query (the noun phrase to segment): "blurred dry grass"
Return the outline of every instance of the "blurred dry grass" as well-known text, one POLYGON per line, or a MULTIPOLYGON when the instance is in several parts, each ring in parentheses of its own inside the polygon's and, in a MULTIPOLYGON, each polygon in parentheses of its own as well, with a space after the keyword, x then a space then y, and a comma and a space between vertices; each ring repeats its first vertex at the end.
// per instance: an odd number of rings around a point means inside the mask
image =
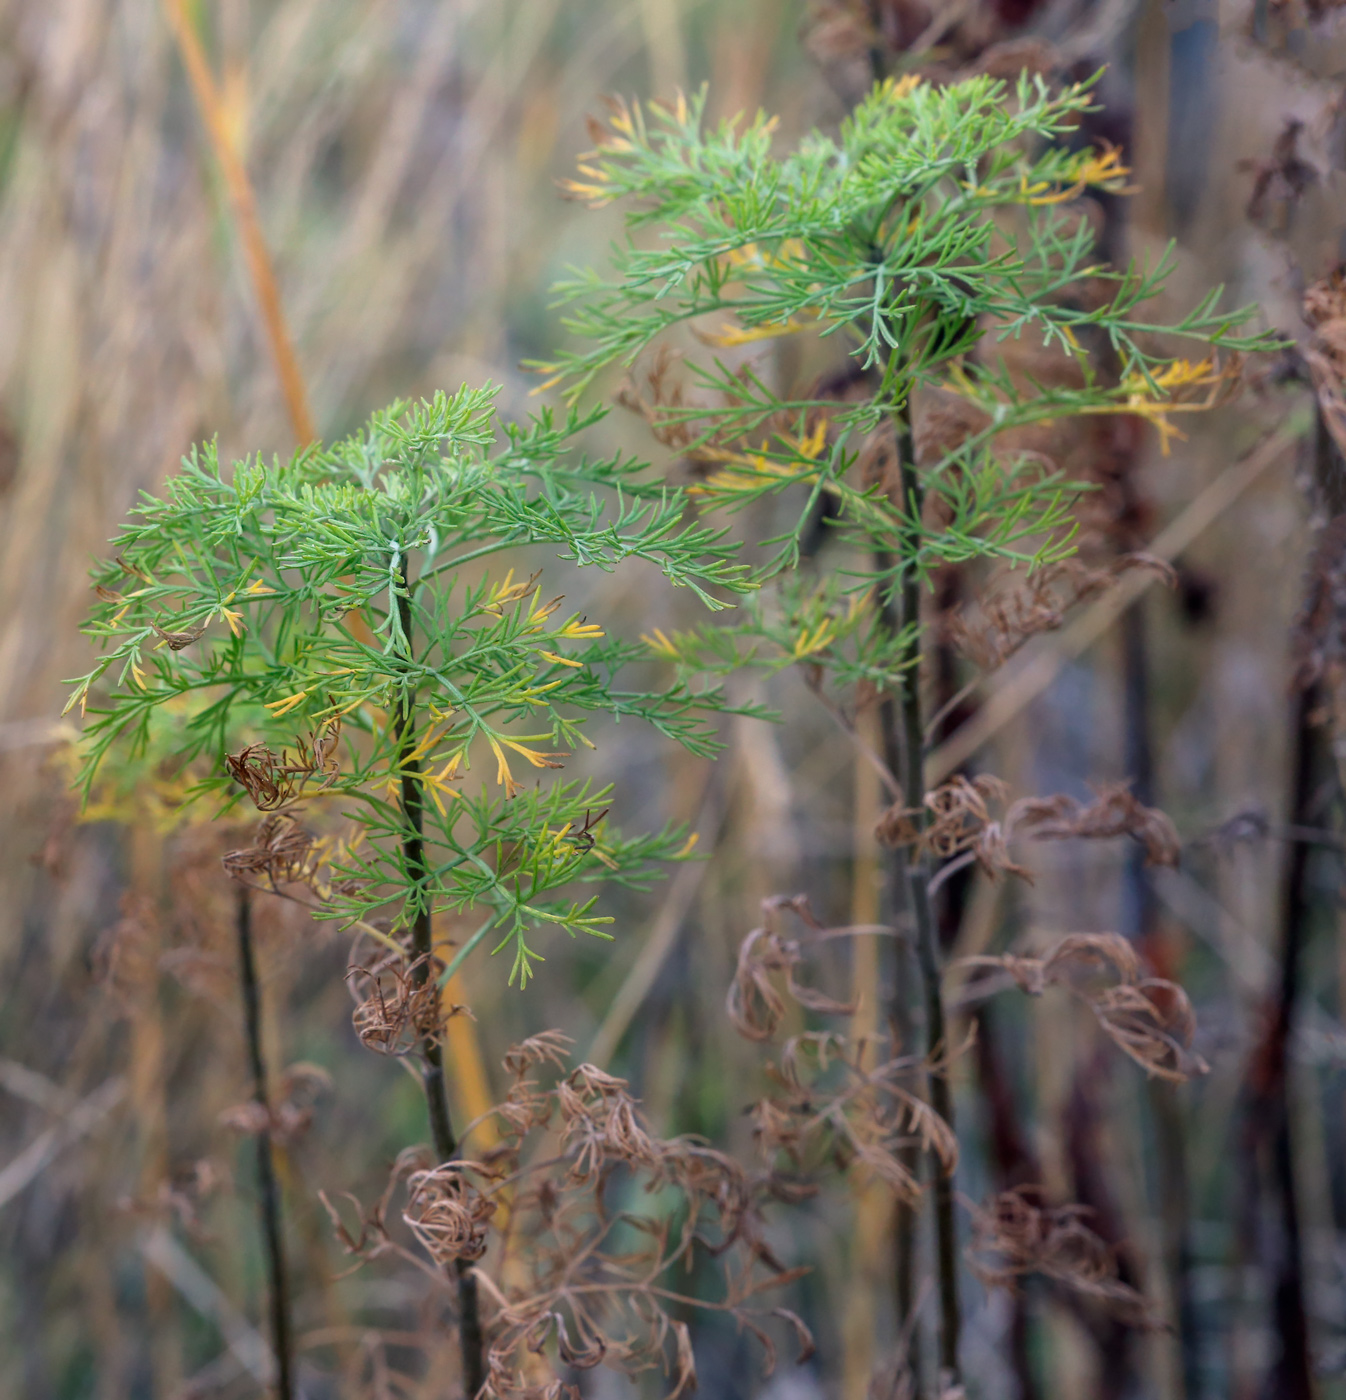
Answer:
MULTIPOLYGON (((226 198, 162 10, 155 0, 3 0, 0 15, 0 1028, 0 1393, 42 1400, 258 1393, 260 1284, 245 1157, 217 1117, 246 1093, 216 832, 74 825, 54 733, 63 676, 82 670, 86 568, 140 489, 154 489, 193 439, 217 434, 226 453, 288 451, 293 437, 226 198)), ((836 119, 842 104, 796 41, 801 13, 774 0, 220 0, 192 8, 249 172, 320 432, 341 433, 386 399, 492 377, 509 411, 527 411, 518 361, 554 338, 544 288, 566 263, 598 262, 618 223, 559 202, 551 185, 584 142, 582 118, 603 91, 661 92, 709 78, 717 113, 762 105, 784 112, 786 133, 836 119)), ((771 691, 791 722, 780 730, 739 723, 713 770, 617 732, 601 760, 622 782, 624 820, 695 819, 716 853, 695 882, 668 896, 613 899, 621 940, 612 954, 557 946, 541 986, 518 999, 491 964, 467 971, 488 1071, 516 1035, 560 1024, 586 1046, 653 930, 669 951, 639 976, 647 990, 626 1034, 603 1042, 667 1129, 702 1131, 750 1150, 739 1112, 756 1062, 729 1034, 720 1007, 737 945, 765 895, 806 888, 825 916, 872 918, 878 875, 856 843, 876 800, 801 687, 786 676, 771 691)), ((1120 6, 1110 95, 1132 115, 1140 183, 1129 239, 1139 253, 1181 236, 1177 300, 1221 279, 1283 329, 1299 328, 1297 265, 1314 277, 1338 254, 1343 221, 1339 119, 1331 114, 1346 63, 1346 25, 1248 39, 1249 8, 1152 3, 1120 6), (1322 176, 1267 232, 1243 218, 1252 178, 1237 161, 1265 162, 1289 115, 1307 120, 1303 150, 1322 176)), ((260 913, 272 1063, 317 1062, 335 1081, 285 1160, 307 1395, 441 1394, 424 1289, 395 1267, 348 1277, 315 1192, 376 1194, 391 1156, 424 1133, 414 1084, 360 1051, 350 1030, 343 945, 277 902, 260 913)), ((1182 556, 1210 597, 1205 615, 1148 597, 1159 798, 1189 838, 1252 806, 1276 816, 1283 802, 1287 641, 1307 538, 1301 488, 1284 462, 1257 479, 1182 556)), ((1211 1077, 1185 1094, 1206 1395, 1233 1394, 1270 1348, 1267 1300, 1232 1148, 1247 1059, 1275 973, 1275 844, 1263 841, 1224 859, 1197 853, 1161 882, 1163 956, 1196 996, 1211 1077)), ((1322 917, 1292 1075, 1318 1355, 1346 1363, 1346 1147, 1341 1126, 1346 968, 1338 927, 1322 917)), ((1125 776, 1116 641, 1109 633, 996 737, 997 768, 1023 793, 1125 776)), ((1092 1053, 1091 1030, 1051 1000, 997 1017, 997 1040, 1048 1186, 1072 1200, 1079 1184, 1071 1098, 1092 1053)), ((858 1397, 888 1311, 846 1290, 875 1265, 854 1243, 847 1202, 804 1212, 783 1253, 819 1264, 802 1300, 818 1312, 827 1393, 858 1397)), ((1125 871, 1117 850, 1052 848, 1032 894, 973 893, 968 949, 1117 926, 1125 871)), ((1163 1298, 1162 1183, 1154 1179, 1153 1122, 1135 1075, 1114 1067, 1095 1076, 1112 1185, 1138 1275, 1163 1298)), ((1279 398, 1232 409, 1142 476, 1158 522, 1172 518, 1294 401, 1279 398)), ((1103 1363, 1073 1312, 1042 1294, 1033 1335, 1043 1396, 1096 1395, 1103 1363)), ((978 1297, 968 1333, 968 1367, 984 1397, 1015 1394, 1002 1358, 1014 1319, 1004 1297, 978 1297)), ((682 603, 600 579, 581 603, 633 631, 676 621, 682 603)), ((697 1339, 708 1394, 746 1394, 751 1370, 743 1340, 711 1332, 697 1339)), ((1138 1394, 1180 1396, 1176 1341, 1162 1334, 1139 1340, 1138 1394)), ((990 1172, 971 1058, 960 1089, 971 1138, 960 1188, 981 1198, 990 1172)), ((654 454, 637 423, 614 417, 608 440, 654 454)), ((1055 5, 1042 23, 1075 22, 1082 6, 1055 5)))

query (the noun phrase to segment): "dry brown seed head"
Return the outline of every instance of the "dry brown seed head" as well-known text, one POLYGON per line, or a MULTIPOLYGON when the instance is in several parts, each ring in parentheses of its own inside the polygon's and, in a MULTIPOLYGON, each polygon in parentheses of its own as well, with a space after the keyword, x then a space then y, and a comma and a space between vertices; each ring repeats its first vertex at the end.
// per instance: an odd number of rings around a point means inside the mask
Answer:
POLYGON ((274 811, 293 797, 294 787, 293 776, 287 772, 279 758, 263 743, 253 743, 234 754, 226 755, 226 765, 232 778, 245 789, 256 807, 262 811, 274 811))
POLYGON ((1007 955, 964 959, 961 966, 996 970, 1008 974, 1023 991, 1036 996, 1052 985, 1067 989, 1091 1010, 1104 1034, 1151 1076, 1177 1083, 1208 1072, 1207 1063, 1191 1050, 1196 1028, 1195 1015, 1184 989, 1167 979, 1142 978, 1140 960, 1133 945, 1116 933, 1072 935, 1060 941, 1044 958, 1007 955))
POLYGON ((1071 608, 1113 586, 1122 575, 1137 569, 1154 573, 1171 587, 1176 583, 1176 573, 1167 562, 1139 551, 1122 555, 1105 568, 1090 568, 1078 559, 1068 559, 1033 571, 1020 586, 992 589, 973 609, 961 604, 942 618, 943 634, 951 645, 986 673, 997 669, 1033 637, 1061 628, 1071 608))
POLYGON ((466 1164, 450 1163, 414 1172, 408 1177, 408 1202, 402 1216, 419 1241, 439 1264, 461 1260, 473 1261, 480 1258, 487 1252, 489 1224, 497 1209, 496 1202, 482 1195, 465 1176, 466 1164))
POLYGON ((356 1003, 352 1015, 352 1023, 362 1044, 377 1053, 395 1056, 405 1055, 426 1041, 438 1038, 442 1033, 444 1019, 437 980, 433 976, 421 978, 417 976, 419 969, 433 966, 432 960, 426 955, 409 962, 397 954, 389 954, 368 965, 354 964, 347 968, 347 982, 356 1003))
POLYGON ((1004 823, 1009 834, 1024 828, 1036 839, 1107 838, 1130 834, 1145 848, 1146 864, 1177 867, 1182 845, 1171 819, 1164 812, 1141 804, 1124 782, 1096 787, 1094 801, 1085 805, 1062 793, 1051 797, 1021 799, 1009 808, 1004 823))
POLYGON ((530 1068, 549 1062, 564 1071, 573 1039, 559 1030, 552 1029, 527 1038, 511 1047, 502 1060, 502 1065, 508 1073, 519 1079, 530 1068))
POLYGON ((316 837, 301 825, 295 812, 279 811, 269 813, 258 826, 252 846, 226 853, 222 859, 225 870, 233 878, 247 885, 264 878, 274 892, 281 884, 303 884, 322 897, 318 882, 319 859, 316 837))
POLYGON ((1133 1326, 1153 1328, 1159 1325, 1143 1295, 1120 1279, 1116 1251, 1085 1223, 1092 1212, 1080 1205, 1046 1206, 1042 1187, 1024 1186, 1000 1193, 972 1211, 973 1237, 967 1256, 973 1272, 988 1287, 1015 1289, 1022 1278, 1035 1273, 1102 1305, 1106 1311, 1133 1326))

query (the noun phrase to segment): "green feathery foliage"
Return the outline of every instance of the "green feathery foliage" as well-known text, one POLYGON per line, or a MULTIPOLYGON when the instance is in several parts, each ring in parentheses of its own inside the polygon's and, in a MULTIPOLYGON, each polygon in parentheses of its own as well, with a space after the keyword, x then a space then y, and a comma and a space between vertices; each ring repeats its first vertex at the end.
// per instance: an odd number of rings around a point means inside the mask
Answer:
POLYGON ((1052 90, 1025 75, 1015 88, 985 77, 942 88, 910 78, 878 84, 832 138, 815 132, 785 157, 772 154, 774 119, 703 125, 705 95, 648 111, 619 102, 568 190, 596 206, 631 196, 630 230, 656 234, 614 247, 610 277, 582 271, 557 287, 577 347, 538 368, 575 403, 609 365, 628 369, 673 329, 687 324, 711 346, 732 347, 792 334, 836 337, 866 379, 863 395, 782 394, 757 365, 688 357, 686 374, 699 402, 667 401, 649 407, 660 433, 717 470, 696 491, 707 505, 735 509, 801 487, 795 528, 775 541, 766 574, 796 565, 801 537, 822 497, 830 497, 839 534, 868 551, 877 543, 892 551, 887 567, 867 571, 855 586, 893 588, 904 575, 980 558, 1037 566, 1069 553, 1078 487, 1034 453, 1004 451, 995 441, 1010 431, 1078 415, 1121 413, 1144 416, 1168 439, 1177 432, 1173 417, 1208 405, 1225 384, 1227 371, 1209 357, 1195 363, 1165 354, 1162 346, 1191 342, 1202 353, 1270 348, 1271 338, 1239 333, 1253 311, 1221 311, 1221 288, 1172 324, 1145 314, 1172 268, 1171 250, 1153 269, 1112 267, 1097 255, 1095 227, 1078 202, 1087 192, 1126 193, 1126 171, 1116 151, 1072 150, 1065 143, 1090 105, 1090 81, 1052 90), (975 426, 921 473, 923 492, 938 498, 938 526, 913 518, 910 501, 853 473, 862 437, 884 421, 904 420, 914 390, 951 390, 975 418, 975 426), (1071 371, 1037 383, 1013 372, 990 346, 1030 335, 1061 354, 1071 371))
POLYGON ((752 586, 722 532, 686 522, 681 495, 649 481, 642 463, 622 457, 591 461, 575 445, 598 414, 539 415, 524 426, 499 423, 491 389, 467 389, 415 405, 394 404, 345 442, 302 450, 287 464, 247 460, 225 473, 211 445, 191 455, 160 498, 144 497, 115 541, 117 557, 94 571, 99 599, 86 630, 105 650, 70 699, 87 711, 81 784, 87 799, 107 759, 144 768, 147 757, 170 756, 179 775, 177 802, 211 799, 224 811, 248 794, 272 819, 254 873, 303 881, 320 896, 318 916, 362 923, 392 905, 396 929, 434 909, 489 911, 476 939, 513 947, 512 981, 525 985, 540 957, 527 939, 538 924, 603 936, 606 920, 573 886, 597 880, 641 883, 657 863, 686 853, 683 831, 623 838, 602 816, 610 790, 571 780, 531 784, 521 778, 561 769, 593 712, 645 721, 697 754, 715 751, 712 713, 729 709, 716 690, 680 682, 661 692, 622 688, 620 671, 646 648, 606 636, 602 626, 545 600, 538 577, 481 576, 487 558, 526 545, 551 545, 562 559, 611 571, 630 558, 648 559, 715 609, 752 586), (343 804, 354 838, 289 846, 282 841, 298 803, 343 804), (486 765, 489 781, 469 783, 473 763, 486 765))

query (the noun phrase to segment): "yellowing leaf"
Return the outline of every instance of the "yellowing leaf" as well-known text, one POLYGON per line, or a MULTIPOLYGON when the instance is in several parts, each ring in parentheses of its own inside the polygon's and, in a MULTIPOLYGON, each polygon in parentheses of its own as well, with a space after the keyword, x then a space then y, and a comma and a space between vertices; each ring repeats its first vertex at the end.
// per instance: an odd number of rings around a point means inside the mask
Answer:
MULTIPOLYGON (((552 373, 548 379, 529 390, 529 396, 534 397, 540 395, 556 385, 565 377, 563 371, 552 373)), ((548 372, 545 368, 542 372, 548 372)))
POLYGON ((437 773, 427 773, 423 775, 423 781, 441 817, 446 816, 446 808, 441 796, 447 796, 454 799, 460 799, 462 795, 458 790, 451 787, 451 783, 458 780, 460 776, 458 771, 464 755, 461 750, 449 759, 437 773))
POLYGON ((512 798, 519 790, 519 786, 514 779, 503 750, 494 735, 488 735, 488 742, 497 759, 497 772, 496 779, 497 783, 504 787, 507 798, 512 798))
POLYGON ((306 699, 308 694, 308 690, 302 690, 296 693, 277 701, 267 703, 264 707, 273 713, 273 717, 279 717, 296 708, 306 699))
POLYGON ((813 460, 817 459, 826 444, 828 423, 825 417, 820 416, 813 430, 804 438, 799 441, 798 448, 800 455, 806 459, 813 460))
POLYGON ((614 192, 600 186, 567 179, 558 182, 559 189, 568 197, 584 201, 589 209, 598 209, 613 201, 616 197, 614 192))
MULTIPOLYGON (((545 753, 530 749, 523 744, 502 735, 500 741, 525 758, 535 768, 559 769, 563 767, 562 763, 551 761, 552 759, 568 756, 564 754, 545 753)), ((545 736, 526 736, 540 738, 545 736)))
POLYGON ((1090 151, 1082 154, 1075 166, 1073 183, 1053 190, 1046 181, 1030 187, 1025 179, 1021 181, 1020 193, 1021 201, 1034 206, 1052 205, 1068 202, 1078 197, 1090 188, 1102 188, 1113 194, 1133 194, 1137 187, 1125 185, 1125 178, 1131 173, 1130 168, 1122 164, 1120 149, 1108 145, 1102 153, 1090 151))
POLYGON ((680 657, 677 646, 665 635, 661 629, 655 628, 651 634, 641 634, 640 639, 656 654, 670 660, 676 660, 680 657))
POLYGON ((783 320, 769 322, 754 326, 737 327, 726 324, 720 330, 712 332, 700 332, 698 338, 709 344, 724 347, 734 347, 800 333, 809 330, 816 325, 819 318, 815 316, 805 317, 793 316, 783 320))
POLYGON ((600 638, 606 635, 603 628, 595 624, 590 624, 583 618, 573 618, 562 627, 556 631, 553 635, 559 638, 574 639, 587 639, 600 638))
POLYGON ((795 659, 801 659, 825 649, 835 637, 835 626, 832 618, 825 618, 817 627, 811 630, 806 626, 799 635, 792 652, 795 659))

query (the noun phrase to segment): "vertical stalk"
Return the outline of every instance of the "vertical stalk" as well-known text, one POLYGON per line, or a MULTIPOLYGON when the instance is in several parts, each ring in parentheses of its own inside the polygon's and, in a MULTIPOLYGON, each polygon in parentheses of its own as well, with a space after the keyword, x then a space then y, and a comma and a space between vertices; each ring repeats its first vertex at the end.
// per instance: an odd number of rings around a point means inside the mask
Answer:
MULTIPOLYGON (((431 912, 424 888, 427 874, 424 846, 424 796, 420 760, 410 757, 416 745, 416 724, 413 689, 407 689, 394 720, 403 813, 406 823, 402 852, 408 873, 420 889, 412 931, 413 978, 417 986, 424 986, 432 976, 432 946, 431 912)), ((458 1143, 452 1127, 444 1068, 443 1047, 436 1034, 426 1034, 421 1043, 422 1076, 434 1151, 440 1165, 457 1159, 458 1143)), ((480 1392, 486 1381, 484 1352, 476 1279, 470 1264, 455 1261, 459 1310, 460 1343, 465 1391, 470 1400, 480 1392)), ((409 657, 412 653, 413 622, 408 561, 404 553, 399 570, 400 586, 395 602, 409 657)))
MULTIPOLYGON (((856 1190, 853 1199, 853 1241, 841 1317, 842 1365, 842 1396, 849 1400, 866 1394, 875 1369, 877 1308, 888 1245, 888 1227, 891 1221, 891 1192, 877 1179, 856 1190)), ((863 755, 855 755, 853 797, 853 849, 850 918, 855 925, 878 925, 881 915, 878 884, 879 852, 875 831, 880 809, 879 774, 863 755)), ((853 1042, 860 1044, 879 1032, 882 1015, 881 999, 875 995, 881 984, 880 940, 873 935, 852 940, 852 1002, 855 1008, 849 1029, 853 1042)), ((872 750, 881 746, 877 713, 860 710, 855 717, 857 731, 872 750)), ((870 1067, 877 1061, 868 1052, 863 1063, 870 1067)))
POLYGON ((250 890, 241 884, 237 889, 236 920, 247 1053, 253 1081, 253 1101, 268 1115, 256 1137, 260 1220, 268 1270, 270 1324, 277 1367, 276 1394, 279 1400, 294 1400, 293 1341, 289 1285, 282 1231, 280 1193, 275 1173, 269 1119, 270 1110, 266 1068, 261 1039, 260 994, 253 947, 250 890))
MULTIPOLYGON (((1075 1187, 1076 1200, 1090 1211, 1090 1226, 1116 1253, 1119 1281, 1134 1287, 1139 1281, 1124 1245, 1128 1236, 1123 1217, 1111 1185, 1104 1113, 1099 1104, 1105 1097, 1112 1062, 1103 1046, 1098 1046, 1091 1057, 1079 1064, 1073 1077, 1062 1120, 1068 1168, 1075 1187)), ((1121 1318, 1097 1313, 1086 1324, 1098 1349, 1098 1384, 1092 1400, 1131 1400, 1139 1391, 1133 1350, 1134 1331, 1121 1318)))
MULTIPOLYGON (((914 1326, 908 1326, 915 1304, 915 1275, 918 1213, 914 1206, 898 1201, 894 1225, 894 1285, 898 1329, 908 1328, 907 1364, 920 1396, 920 1331, 914 1326)), ((905 941, 896 942, 893 995, 889 1016, 894 1036, 905 1049, 912 1039, 910 951, 905 941)), ((891 698, 885 698, 880 709, 885 762, 892 774, 902 773, 902 757, 896 706, 891 698)), ((904 863, 900 857, 894 862, 892 899, 895 906, 907 897, 904 863)), ((903 1147, 900 1159, 913 1180, 920 1180, 921 1160, 917 1146, 903 1147)), ((885 606, 885 614, 892 635, 899 633, 902 622, 895 606, 885 606)), ((882 552, 875 559, 876 573, 887 573, 891 560, 882 552)))
MULTIPOLYGON (((1183 1107, 1178 1086, 1152 1078, 1146 1088, 1155 1130, 1160 1215, 1164 1228, 1164 1260, 1177 1321, 1181 1368, 1181 1397, 1196 1400, 1201 1391, 1200 1340, 1193 1294, 1190 1213, 1190 1188, 1183 1107)), ((1136 797, 1148 807, 1156 804, 1151 723, 1151 696, 1146 620, 1142 604, 1125 611, 1120 622, 1123 652, 1125 775, 1131 779, 1136 797)), ((1122 933, 1142 943, 1154 936, 1156 921, 1155 898, 1142 848, 1135 846, 1129 851, 1123 885, 1122 933)))
MULTIPOLYGON (((1280 1347, 1264 1381, 1264 1393, 1288 1400, 1311 1400, 1314 1388, 1304 1281, 1302 1233, 1296 1189, 1289 1056, 1297 1001, 1303 989, 1303 965, 1310 929, 1309 843, 1293 839, 1286 844, 1279 896, 1280 933, 1279 978, 1268 1009, 1266 1030, 1250 1064, 1244 1140, 1252 1170, 1249 1194, 1254 1208, 1263 1179, 1268 1187, 1275 1219, 1267 1222, 1264 1263, 1271 1280, 1272 1327, 1280 1347)), ((1322 681, 1297 673, 1292 684, 1289 723, 1289 788, 1286 821, 1293 828, 1313 827, 1322 819, 1315 800, 1315 781, 1324 753, 1315 714, 1331 701, 1322 681)), ((1325 586, 1319 574, 1331 569, 1330 540, 1346 514, 1346 465, 1334 443, 1320 403, 1316 414, 1313 468, 1315 502, 1329 517, 1308 577, 1300 624, 1312 636, 1316 592, 1325 586)))
MULTIPOLYGON (((904 802, 920 826, 924 809, 924 737, 920 686, 919 579, 915 569, 903 563, 899 599, 900 620, 908 636, 901 658, 905 682, 896 708, 901 745, 901 778, 904 802)), ((933 1061, 948 1053, 941 979, 941 958, 929 889, 930 872, 927 858, 914 846, 905 868, 908 901, 914 925, 916 958, 921 980, 926 1023, 926 1053, 933 1061)), ((959 1280, 952 1176, 938 1172, 933 1185, 940 1317, 940 1365, 957 1380, 960 1324, 959 1280)), ((913 534, 919 531, 924 493, 914 463, 910 431, 904 419, 898 426, 902 509, 910 514, 913 534)), ((929 1074, 931 1106, 952 1129, 955 1123, 947 1067, 933 1067, 929 1074)))
MULTIPOLYGON (((1271 1237, 1272 1326, 1281 1346, 1267 1379, 1267 1393, 1290 1400, 1308 1400, 1314 1394, 1304 1282, 1302 1236, 1295 1179, 1288 1061, 1295 1006, 1298 999, 1309 920, 1308 842, 1288 842, 1281 894, 1282 939, 1279 982, 1267 1032, 1258 1056, 1257 1077, 1249 1113, 1252 1135, 1261 1137, 1268 1154, 1266 1168, 1277 1218, 1271 1237)), ((1307 826, 1314 824, 1313 789, 1316 743, 1312 715, 1322 702, 1317 684, 1297 687, 1292 701, 1290 825, 1307 826)))

